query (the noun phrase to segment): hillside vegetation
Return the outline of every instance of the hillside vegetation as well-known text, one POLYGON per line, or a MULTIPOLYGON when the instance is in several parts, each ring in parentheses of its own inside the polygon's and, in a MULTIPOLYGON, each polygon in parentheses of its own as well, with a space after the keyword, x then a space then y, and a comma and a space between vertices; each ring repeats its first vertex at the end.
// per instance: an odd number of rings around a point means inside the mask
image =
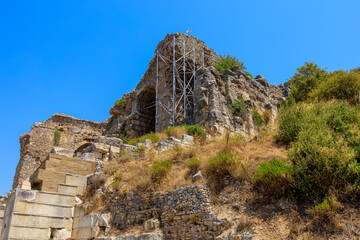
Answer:
MULTIPOLYGON (((96 182, 97 189, 104 183, 109 194, 95 193, 88 211, 101 211, 110 200, 108 196, 114 193, 122 194, 128 191, 141 192, 171 190, 182 186, 207 184, 210 188, 212 195, 212 204, 217 215, 231 220, 232 224, 227 231, 243 232, 247 231, 265 239, 357 239, 360 235, 360 214, 359 210, 360 196, 360 123, 359 108, 360 70, 327 72, 313 63, 306 63, 288 80, 292 90, 289 97, 280 107, 280 114, 276 124, 262 128, 257 139, 250 142, 240 135, 229 133, 207 140, 205 131, 198 126, 170 127, 162 133, 152 133, 136 139, 126 140, 133 144, 149 138, 154 143, 172 136, 179 138, 185 133, 196 137, 196 146, 187 149, 177 148, 157 154, 150 152, 143 158, 121 153, 116 162, 107 163, 104 168, 107 177, 96 182), (190 177, 201 170, 203 177, 195 183, 190 177)), ((234 113, 248 110, 244 102, 238 102, 229 108, 234 113)))

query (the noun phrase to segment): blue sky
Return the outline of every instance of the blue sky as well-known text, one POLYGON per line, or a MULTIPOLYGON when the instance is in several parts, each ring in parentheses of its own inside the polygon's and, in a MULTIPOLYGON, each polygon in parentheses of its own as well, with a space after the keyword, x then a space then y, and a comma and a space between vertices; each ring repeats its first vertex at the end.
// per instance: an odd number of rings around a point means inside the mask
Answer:
POLYGON ((167 33, 184 32, 188 29, 192 29, 192 35, 200 39, 220 54, 227 53, 237 56, 254 76, 261 74, 272 84, 284 83, 305 61, 312 61, 329 70, 348 69, 360 66, 360 13, 360 0, 349 0, 335 1, 331 0, 235 1, 167 1, 163 0, 143 1, 97 1, 93 0, 81 1, 68 0, 50 1, 23 1, 2 1, 0 9, 0 114, 0 153, 0 194, 10 190, 19 156, 19 136, 29 131, 34 122, 45 121, 54 113, 64 113, 79 118, 97 121, 102 121, 110 116, 108 112, 114 101, 133 89, 146 70, 158 42, 162 40, 167 33))

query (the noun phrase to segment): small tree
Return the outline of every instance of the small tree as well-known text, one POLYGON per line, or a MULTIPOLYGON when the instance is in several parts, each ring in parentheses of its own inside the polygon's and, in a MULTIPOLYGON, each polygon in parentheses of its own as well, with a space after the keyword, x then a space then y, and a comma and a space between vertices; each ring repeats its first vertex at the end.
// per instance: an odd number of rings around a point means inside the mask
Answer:
POLYGON ((324 69, 321 69, 317 64, 310 62, 312 63, 305 62, 304 66, 297 69, 297 73, 290 77, 289 82, 292 87, 291 96, 296 102, 308 100, 310 92, 326 79, 327 73, 324 69))
POLYGON ((221 55, 219 55, 218 60, 214 65, 215 68, 218 72, 222 73, 226 70, 228 70, 235 66, 239 66, 242 69, 246 69, 243 62, 239 61, 235 56, 227 55, 224 54, 223 56, 221 55))

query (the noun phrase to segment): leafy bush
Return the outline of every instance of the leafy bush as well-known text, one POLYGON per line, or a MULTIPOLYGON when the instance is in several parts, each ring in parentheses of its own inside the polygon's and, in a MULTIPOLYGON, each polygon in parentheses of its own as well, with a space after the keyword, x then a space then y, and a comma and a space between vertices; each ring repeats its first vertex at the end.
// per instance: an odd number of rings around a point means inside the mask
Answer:
POLYGON ((326 101, 332 99, 336 99, 347 100, 351 104, 355 104, 359 103, 360 79, 360 72, 352 71, 348 73, 344 71, 337 71, 330 74, 328 78, 309 94, 311 98, 320 101, 326 101))
POLYGON ((219 73, 223 73, 225 70, 229 70, 233 67, 235 66, 239 66, 242 69, 246 69, 243 62, 239 61, 237 58, 230 55, 225 55, 225 54, 222 56, 223 55, 219 55, 218 60, 213 66, 219 73))
POLYGON ((252 181, 256 190, 262 193, 267 196, 280 197, 286 197, 292 195, 294 181, 292 177, 293 168, 288 165, 284 160, 273 159, 273 160, 261 164, 259 168, 255 172, 252 181))
POLYGON ((150 171, 151 177, 151 181, 155 184, 159 184, 166 176, 172 165, 172 162, 169 160, 165 160, 167 161, 154 161, 154 163, 150 171))
POLYGON ((260 115, 258 111, 254 110, 252 113, 252 118, 254 122, 255 126, 259 128, 260 127, 263 125, 264 125, 264 120, 262 116, 260 115))
POLYGON ((327 72, 319 67, 318 64, 305 62, 304 66, 297 69, 297 73, 294 74, 294 76, 290 77, 289 82, 292 88, 290 95, 296 102, 308 100, 310 92, 318 86, 321 82, 325 81, 326 75, 327 77, 327 72))
POLYGON ((333 101, 325 103, 305 104, 304 103, 293 105, 282 110, 280 117, 279 136, 282 141, 288 144, 292 142, 293 148, 289 151, 288 155, 294 169, 293 177, 296 183, 296 192, 300 196, 318 199, 323 197, 328 193, 331 188, 339 190, 345 189, 348 184, 354 184, 360 173, 355 168, 354 161, 355 153, 353 149, 360 145, 359 136, 359 119, 356 109, 347 105, 347 103, 342 101, 333 101))
POLYGON ((121 108, 125 107, 127 102, 126 99, 122 98, 123 99, 119 99, 115 101, 114 105, 121 108))
POLYGON ((225 152, 209 160, 209 162, 206 173, 210 181, 209 184, 215 191, 218 191, 224 187, 225 183, 225 176, 232 176, 233 171, 237 168, 238 161, 238 156, 235 154, 229 152, 225 152))
POLYGON ((152 143, 157 143, 159 140, 159 138, 156 133, 152 132, 149 133, 144 135, 138 138, 134 138, 128 141, 128 144, 133 145, 137 143, 143 142, 144 140, 148 139, 152 141, 152 143))
POLYGON ((248 114, 249 112, 247 104, 241 99, 237 100, 230 105, 230 109, 233 114, 235 115, 242 114, 240 115, 248 114))
POLYGON ((205 130, 203 130, 200 126, 196 125, 185 125, 184 128, 186 129, 187 133, 187 134, 192 136, 196 139, 200 140, 201 141, 205 141, 206 139, 206 134, 205 130))
POLYGON ((196 158, 194 157, 185 162, 185 164, 189 171, 188 170, 188 175, 192 175, 196 174, 199 170, 200 168, 201 162, 200 158, 196 158))
POLYGON ((60 142, 61 138, 61 131, 58 129, 56 129, 54 133, 54 140, 55 146, 58 146, 60 142))

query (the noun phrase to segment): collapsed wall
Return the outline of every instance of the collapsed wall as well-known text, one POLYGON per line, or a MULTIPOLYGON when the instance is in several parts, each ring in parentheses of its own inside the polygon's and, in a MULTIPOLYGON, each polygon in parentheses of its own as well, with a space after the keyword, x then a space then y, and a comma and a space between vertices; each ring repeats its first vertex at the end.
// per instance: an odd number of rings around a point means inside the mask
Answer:
POLYGON ((100 123, 96 122, 78 119, 64 114, 55 114, 50 118, 43 122, 35 122, 30 132, 20 136, 20 143, 21 147, 20 152, 20 159, 17 166, 13 184, 13 188, 15 188, 24 180, 30 177, 33 173, 40 165, 47 156, 51 149, 56 145, 64 148, 76 150, 83 148, 93 141, 97 137, 101 135, 103 130, 105 127, 105 122, 100 123), (61 132, 58 144, 55 141, 55 131, 57 130, 61 132))

